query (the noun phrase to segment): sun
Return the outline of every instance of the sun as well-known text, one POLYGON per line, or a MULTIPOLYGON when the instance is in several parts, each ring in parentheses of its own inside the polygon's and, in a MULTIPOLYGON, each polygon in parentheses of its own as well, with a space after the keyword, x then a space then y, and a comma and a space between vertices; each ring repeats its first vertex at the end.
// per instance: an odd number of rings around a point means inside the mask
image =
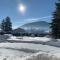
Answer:
POLYGON ((19 11, 23 14, 26 12, 26 6, 23 4, 19 4, 19 8, 18 6, 19 11))

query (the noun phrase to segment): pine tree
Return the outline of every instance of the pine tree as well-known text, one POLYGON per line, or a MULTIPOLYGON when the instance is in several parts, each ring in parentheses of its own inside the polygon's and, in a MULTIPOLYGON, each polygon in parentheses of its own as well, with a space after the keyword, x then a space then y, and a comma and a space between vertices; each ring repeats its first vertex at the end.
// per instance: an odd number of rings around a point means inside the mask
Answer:
POLYGON ((4 25, 5 22, 3 18, 1 25, 1 28, 3 32, 5 29, 5 23, 4 25))
POLYGON ((2 22, 1 24, 1 28, 4 32, 9 33, 12 31, 12 24, 10 20, 10 17, 6 17, 2 22))
POLYGON ((51 25, 52 33, 52 38, 58 39, 59 38, 60 40, 60 2, 59 0, 56 4, 56 9, 54 13, 53 12, 53 17, 51 25))

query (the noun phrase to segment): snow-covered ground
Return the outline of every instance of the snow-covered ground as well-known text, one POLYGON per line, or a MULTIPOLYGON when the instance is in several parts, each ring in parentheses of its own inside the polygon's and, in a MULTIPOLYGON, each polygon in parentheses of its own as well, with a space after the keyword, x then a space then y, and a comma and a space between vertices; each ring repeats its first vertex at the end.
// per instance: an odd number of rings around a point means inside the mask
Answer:
POLYGON ((50 41, 50 38, 44 37, 26 37, 28 36, 21 37, 9 36, 11 37, 6 40, 13 40, 24 41, 41 41, 45 42, 50 41))
MULTIPOLYGON (((57 59, 60 58, 60 48, 54 47, 53 46, 43 45, 42 44, 32 44, 30 43, 29 45, 28 43, 0 43, 0 60, 5 59, 6 58, 7 60, 22 60, 23 59, 23 60, 28 60, 28 59, 32 60, 33 58, 37 58, 39 56, 39 57, 42 56, 42 58, 44 58, 44 56, 48 58, 48 57, 51 57, 51 59, 50 60, 52 60, 54 57, 57 58, 57 59), (36 51, 35 53, 33 53, 31 51, 36 51), (21 49, 23 49, 22 51, 21 49), (25 50, 27 50, 26 52, 25 50), (30 50, 29 52, 28 50, 30 50), (45 55, 46 55, 46 56, 45 55), (35 57, 34 57, 35 56, 35 57)), ((38 58, 38 60, 40 59, 38 58)), ((43 60, 43 59, 42 60, 43 60)), ((45 60, 46 60, 46 59, 45 60)))
POLYGON ((10 49, 2 48, 0 48, 0 60, 21 60, 21 58, 23 58, 32 54, 33 53, 27 53, 22 51, 10 49))
POLYGON ((0 60, 60 60, 60 48, 58 47, 53 47, 56 46, 60 46, 60 43, 59 38, 57 42, 51 41, 51 38, 43 37, 25 37, 27 36, 23 37, 17 37, 10 35, 3 35, 5 36, 0 36, 0 43, 1 41, 0 46, 0 60), (37 42, 41 42, 41 41, 45 43, 47 45, 40 44, 26 43, 21 42, 23 43, 15 43, 17 42, 13 43, 9 42, 13 40, 14 41, 30 41, 28 42, 32 41, 37 42), (49 45, 54 45, 52 46, 49 45), (8 41, 7 42, 7 40, 8 40, 8 41))
POLYGON ((39 43, 39 44, 51 45, 52 46, 60 47, 60 39, 57 39, 57 41, 56 40, 55 41, 52 39, 47 37, 27 37, 27 36, 24 36, 24 37, 15 37, 15 36, 10 36, 10 38, 6 39, 9 40, 9 43, 11 41, 13 42, 13 41, 20 42, 22 41, 22 42, 26 42, 27 43, 27 42, 30 42, 30 43, 37 43, 38 44, 39 43), (12 41, 13 40, 13 41, 12 41))

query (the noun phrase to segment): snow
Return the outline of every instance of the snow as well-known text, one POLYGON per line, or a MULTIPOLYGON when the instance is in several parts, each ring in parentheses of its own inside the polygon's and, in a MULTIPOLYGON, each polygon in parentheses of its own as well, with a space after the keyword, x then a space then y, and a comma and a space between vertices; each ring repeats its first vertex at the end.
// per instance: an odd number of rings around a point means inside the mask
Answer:
POLYGON ((24 37, 23 40, 27 41, 25 40, 32 41, 41 41, 45 42, 49 41, 49 38, 43 37, 24 37))
POLYGON ((1 60, 5 58, 8 60, 19 60, 17 59, 22 60, 30 60, 28 59, 32 60, 33 58, 33 60, 39 56, 41 56, 42 60, 43 60, 44 57, 49 58, 51 57, 52 59, 49 60, 52 60, 55 56, 55 58, 59 59, 57 58, 60 58, 60 48, 55 47, 46 45, 38 44, 33 44, 29 43, 31 44, 25 43, 0 43, 0 57, 1 59, 0 60, 1 60), (27 52, 29 53, 22 51, 18 50, 23 48, 24 49, 37 50, 40 52, 33 53, 27 52))
MULTIPOLYGON (((31 56, 26 57, 25 60, 60 60, 60 58, 59 58, 54 55, 49 54, 44 52, 40 52, 31 56)), ((23 57, 23 59, 24 59, 24 58, 23 57)))
POLYGON ((10 36, 11 37, 6 40, 20 41, 21 43, 21 41, 24 42, 36 42, 34 43, 39 42, 43 44, 44 42, 46 45, 57 46, 55 47, 60 47, 60 39, 56 39, 58 40, 56 42, 51 39, 52 38, 44 37, 28 37, 26 36, 22 37, 10 36))
MULTIPOLYGON (((21 51, 15 50, 10 49, 0 48, 0 58, 2 58, 3 59, 6 58, 8 60, 15 60, 19 58, 20 59, 26 57, 24 56, 28 56, 32 54, 30 53, 26 53, 21 51)), ((1 60, 1 59, 0 59, 0 60, 1 60)))
POLYGON ((10 35, 3 35, 5 36, 0 36, 0 42, 2 41, 2 43, 0 43, 0 55, 0 60, 60 60, 60 50, 59 46, 60 48, 60 43, 59 38, 57 42, 56 40, 56 42, 51 40, 51 38, 45 37, 26 37, 28 36, 21 37, 17 37, 10 35), (11 40, 16 41, 31 41, 38 42, 36 41, 41 42, 41 41, 46 43, 44 44, 46 45, 40 44, 26 43, 21 42, 23 43, 11 43, 6 40, 13 41, 11 40), (54 46, 55 46, 55 47, 54 48, 54 46), (57 46, 59 47, 56 47, 57 46))
POLYGON ((50 41, 50 38, 44 37, 26 37, 28 36, 21 37, 9 36, 11 37, 6 40, 14 40, 25 41, 41 41, 45 42, 50 41))
POLYGON ((5 48, 9 48, 12 49, 10 48, 14 49, 13 48, 17 49, 21 49, 21 48, 34 50, 47 51, 47 52, 51 51, 53 53, 59 52, 60 54, 60 48, 59 48, 52 46, 45 45, 39 44, 33 44, 29 43, 31 44, 27 43, 0 43, 0 48, 3 48, 1 47, 5 48))

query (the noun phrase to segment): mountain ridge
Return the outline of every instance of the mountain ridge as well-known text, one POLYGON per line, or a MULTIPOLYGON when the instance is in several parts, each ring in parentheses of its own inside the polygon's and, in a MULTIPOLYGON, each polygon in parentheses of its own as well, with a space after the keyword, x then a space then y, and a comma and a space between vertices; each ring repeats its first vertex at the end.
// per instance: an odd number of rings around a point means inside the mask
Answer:
POLYGON ((48 22, 44 21, 35 21, 37 22, 28 23, 21 26, 21 28, 22 28, 28 31, 29 30, 33 30, 31 31, 35 30, 33 31, 37 30, 35 31, 41 31, 39 30, 44 31, 48 31, 49 29, 50 24, 48 22))
POLYGON ((39 26, 49 26, 49 23, 45 21, 37 21, 35 22, 27 23, 21 26, 22 27, 29 27, 27 26, 35 27, 32 25, 39 26))

